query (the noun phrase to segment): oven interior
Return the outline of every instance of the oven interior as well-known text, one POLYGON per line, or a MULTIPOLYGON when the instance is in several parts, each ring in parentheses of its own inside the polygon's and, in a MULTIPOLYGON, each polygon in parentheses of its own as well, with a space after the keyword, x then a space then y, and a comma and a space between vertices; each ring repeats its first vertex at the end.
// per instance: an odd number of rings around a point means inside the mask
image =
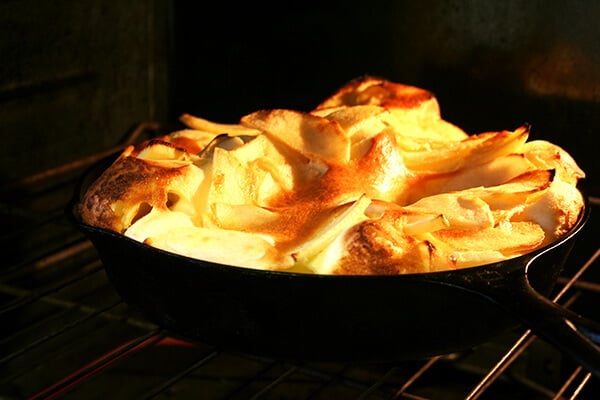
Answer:
POLYGON ((600 215, 600 195, 596 142, 600 116, 600 31, 596 22, 600 7, 592 2, 505 2, 498 4, 453 1, 389 2, 369 6, 355 1, 333 2, 318 7, 300 3, 266 10, 249 4, 188 5, 183 2, 150 0, 134 5, 65 1, 54 7, 30 2, 4 2, 0 5, 2 25, 20 34, 0 42, 8 61, 0 67, 0 120, 5 142, 0 159, 0 205, 2 257, 0 268, 0 399, 189 399, 325 399, 338 398, 477 399, 597 399, 600 381, 559 351, 520 327, 468 351, 422 360, 405 360, 382 364, 344 363, 275 359, 258 354, 239 353, 188 340, 147 321, 135 308, 123 303, 108 280, 93 247, 65 217, 65 209, 84 171, 95 162, 129 144, 169 131, 183 111, 219 122, 235 122, 240 116, 260 108, 289 108, 308 110, 351 78, 368 74, 427 88, 438 96, 444 118, 472 133, 515 128, 526 121, 533 127, 532 137, 552 140, 570 152, 588 175, 582 187, 589 198, 593 213, 566 262, 554 295, 560 294, 559 303, 600 322, 597 306, 600 296, 600 215))

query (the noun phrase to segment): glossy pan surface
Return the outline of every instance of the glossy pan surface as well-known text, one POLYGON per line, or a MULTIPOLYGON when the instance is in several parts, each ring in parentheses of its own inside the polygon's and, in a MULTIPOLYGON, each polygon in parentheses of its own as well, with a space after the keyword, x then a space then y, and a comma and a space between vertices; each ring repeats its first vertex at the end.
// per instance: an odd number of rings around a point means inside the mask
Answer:
MULTIPOLYGON (((264 271, 222 265, 184 257, 145 245, 114 232, 89 226, 79 221, 73 206, 79 199, 79 190, 67 212, 96 247, 109 278, 125 301, 137 307, 151 320, 185 337, 235 350, 276 357, 329 361, 387 361, 428 357, 468 349, 522 323, 532 329, 534 333, 557 346, 594 373, 600 374, 600 351, 588 332, 590 328, 600 333, 596 323, 582 319, 543 297, 551 291, 577 235, 585 224, 591 211, 587 204, 576 226, 557 242, 524 256, 489 265, 452 271, 392 276, 333 276, 264 271)), ((82 181, 81 191, 110 163, 110 159, 89 172, 82 181)), ((231 251, 235 251, 235 243, 231 243, 231 251)))

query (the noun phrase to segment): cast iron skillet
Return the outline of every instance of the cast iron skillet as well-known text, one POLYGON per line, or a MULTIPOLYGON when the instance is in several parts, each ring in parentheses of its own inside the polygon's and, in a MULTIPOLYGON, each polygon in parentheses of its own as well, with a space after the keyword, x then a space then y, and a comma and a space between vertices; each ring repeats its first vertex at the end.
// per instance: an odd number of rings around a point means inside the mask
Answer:
MULTIPOLYGON (((559 348, 596 375, 600 376, 600 348, 594 340, 598 341, 599 323, 584 319, 544 297, 551 291, 577 235, 589 218, 590 210, 587 202, 576 226, 557 242, 524 256, 488 265, 453 271, 393 276, 330 276, 264 271, 222 265, 188 258, 156 249, 113 232, 84 224, 79 219, 74 206, 87 186, 115 159, 114 155, 98 164, 85 175, 67 213, 95 246, 111 281, 124 301, 139 308, 148 319, 180 335, 228 349, 290 359, 329 361, 372 361, 377 362, 423 358, 468 349, 523 323, 537 335, 559 348)), ((235 243, 230 243, 231 251, 235 251, 235 243)))

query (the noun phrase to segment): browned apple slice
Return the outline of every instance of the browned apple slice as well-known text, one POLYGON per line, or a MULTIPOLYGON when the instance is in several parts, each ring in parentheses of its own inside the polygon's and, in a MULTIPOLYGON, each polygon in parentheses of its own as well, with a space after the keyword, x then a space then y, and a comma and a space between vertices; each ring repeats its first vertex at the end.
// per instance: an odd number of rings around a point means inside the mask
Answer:
POLYGON ((448 142, 447 146, 424 151, 403 152, 406 166, 410 169, 416 171, 452 172, 463 168, 485 163, 514 152, 519 152, 528 137, 528 131, 524 127, 513 131, 490 132, 470 136, 464 140, 448 142))

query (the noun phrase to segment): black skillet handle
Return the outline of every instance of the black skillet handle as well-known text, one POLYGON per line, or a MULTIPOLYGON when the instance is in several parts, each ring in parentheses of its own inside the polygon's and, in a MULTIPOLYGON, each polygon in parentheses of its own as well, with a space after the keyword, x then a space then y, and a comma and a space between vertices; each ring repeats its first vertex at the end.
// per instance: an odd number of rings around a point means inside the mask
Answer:
POLYGON ((497 279, 490 275, 477 281, 488 283, 478 288, 477 292, 506 310, 530 328, 535 335, 552 344, 596 376, 600 377, 600 323, 585 318, 553 302, 536 291, 530 284, 526 274, 523 270, 515 269, 506 274, 496 275, 497 279))
POLYGON ((598 341, 600 337, 600 329, 597 322, 588 320, 573 312, 551 301, 534 290, 526 279, 521 279, 521 285, 513 288, 513 295, 514 302, 504 301, 504 307, 512 309, 510 311, 531 328, 536 335, 557 347, 595 375, 600 377, 600 345, 598 341))

